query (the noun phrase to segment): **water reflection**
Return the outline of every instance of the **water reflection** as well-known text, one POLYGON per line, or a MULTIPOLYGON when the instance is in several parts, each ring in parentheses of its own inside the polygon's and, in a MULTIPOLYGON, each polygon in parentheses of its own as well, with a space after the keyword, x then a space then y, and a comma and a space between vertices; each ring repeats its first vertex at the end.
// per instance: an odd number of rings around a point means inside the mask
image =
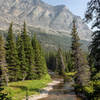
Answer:
POLYGON ((58 85, 53 87, 55 88, 49 92, 49 96, 45 98, 39 100, 83 100, 81 98, 77 97, 74 91, 74 90, 73 86, 72 88, 73 82, 64 82, 66 83, 61 83, 58 85))

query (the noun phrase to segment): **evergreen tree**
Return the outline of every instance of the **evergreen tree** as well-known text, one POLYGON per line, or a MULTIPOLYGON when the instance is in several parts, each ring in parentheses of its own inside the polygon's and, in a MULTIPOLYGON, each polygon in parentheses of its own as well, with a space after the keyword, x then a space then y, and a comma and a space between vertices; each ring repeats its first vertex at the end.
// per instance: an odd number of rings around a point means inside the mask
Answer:
POLYGON ((5 51, 6 53, 5 49, 5 45, 4 40, 1 34, 0 37, 0 100, 9 100, 11 99, 7 97, 7 94, 5 94, 1 91, 5 90, 2 88, 3 84, 4 86, 6 82, 6 85, 8 85, 8 81, 7 70, 6 66, 7 67, 5 56, 6 56, 6 55, 5 51))
POLYGON ((92 42, 90 43, 89 50, 90 55, 89 56, 90 59, 89 60, 91 66, 92 66, 91 70, 93 74, 92 75, 92 79, 94 83, 94 80, 96 84, 94 86, 95 91, 94 92, 93 96, 94 96, 93 100, 100 100, 100 84, 97 83, 100 83, 100 0, 90 0, 88 3, 87 12, 86 10, 85 18, 87 22, 92 22, 92 29, 94 29, 94 31, 92 37, 92 42))
POLYGON ((65 57, 67 66, 66 64, 66 72, 68 72, 71 71, 69 72, 73 71, 73 64, 72 60, 71 53, 70 51, 66 52, 65 53, 65 57))
POLYGON ((54 52, 49 52, 45 54, 46 61, 48 69, 52 70, 54 73, 56 69, 56 53, 54 52))
POLYGON ((27 75, 27 69, 28 71, 26 63, 25 58, 24 45, 22 39, 20 35, 18 35, 17 38, 17 43, 16 41, 18 55, 20 63, 20 79, 25 80, 25 79, 27 75))
POLYGON ((19 77, 19 71, 20 71, 19 67, 19 63, 18 56, 16 48, 16 44, 14 40, 13 32, 12 27, 12 23, 11 23, 9 28, 8 33, 6 47, 6 52, 7 50, 6 54, 6 58, 8 66, 8 73, 10 81, 17 81, 19 77))
POLYGON ((72 58, 74 63, 73 64, 74 67, 76 72, 77 72, 75 80, 77 84, 80 84, 78 85, 83 86, 88 85, 89 80, 90 76, 89 68, 88 63, 84 55, 84 54, 80 48, 81 44, 79 43, 79 39, 80 40, 78 35, 77 30, 75 23, 75 21, 73 21, 72 37, 72 58))
POLYGON ((60 75, 64 75, 65 71, 65 67, 64 60, 61 49, 59 48, 56 59, 56 72, 60 75))
POLYGON ((37 76, 35 77, 40 78, 41 78, 45 75, 47 74, 47 68, 46 63, 42 50, 39 42, 36 37, 36 34, 35 34, 32 40, 32 44, 35 56, 34 58, 35 64, 35 72, 37 76))
POLYGON ((6 57, 5 45, 4 40, 1 34, 0 37, 0 73, 1 73, 0 77, 0 81, 2 81, 3 85, 5 82, 8 87, 8 80, 7 69, 7 65, 5 57, 6 57), (3 82, 4 82, 4 83, 3 84, 3 82))
POLYGON ((100 41, 100 0, 90 0, 92 1, 88 2, 88 7, 85 15, 86 21, 90 21, 89 22, 93 20, 94 22, 92 26, 93 30, 94 28, 95 30, 92 36, 92 38, 93 36, 92 41, 89 48, 90 52, 90 56, 94 61, 94 65, 97 72, 99 72, 100 70, 100 45, 99 47, 100 41))
POLYGON ((75 21, 73 21, 73 28, 72 28, 72 34, 71 35, 72 35, 72 46, 71 49, 72 49, 72 60, 73 60, 73 65, 75 70, 77 70, 77 63, 79 63, 79 58, 78 58, 78 54, 80 50, 80 47, 81 45, 79 41, 80 39, 79 39, 78 33, 77 33, 77 29, 75 24, 75 21), (78 62, 76 63, 76 62, 78 62))
POLYGON ((24 46, 25 57, 26 65, 27 69, 28 67, 27 75, 27 79, 34 79, 34 54, 31 42, 31 40, 27 33, 26 27, 26 23, 24 21, 23 31, 22 29, 21 36, 24 46))

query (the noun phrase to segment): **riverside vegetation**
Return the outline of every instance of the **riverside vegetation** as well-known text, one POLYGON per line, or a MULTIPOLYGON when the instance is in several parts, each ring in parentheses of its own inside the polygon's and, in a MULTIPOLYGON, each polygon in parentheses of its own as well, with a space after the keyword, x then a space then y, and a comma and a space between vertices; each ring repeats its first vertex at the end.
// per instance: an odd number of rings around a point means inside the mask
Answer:
POLYGON ((99 64, 100 58, 100 49, 99 44, 100 40, 99 35, 100 37, 100 1, 98 0, 91 0, 88 4, 88 8, 86 12, 85 17, 86 21, 94 21, 94 23, 92 27, 95 28, 95 33, 94 31, 92 41, 90 44, 89 49, 89 53, 86 53, 80 48, 82 44, 80 43, 80 39, 78 35, 76 24, 75 20, 73 20, 73 24, 72 31, 71 36, 72 34, 72 39, 71 44, 72 42, 71 49, 68 51, 63 51, 63 49, 59 47, 57 51, 47 52, 44 53, 42 48, 36 36, 36 33, 34 33, 34 36, 30 36, 27 31, 26 27, 26 23, 24 22, 23 28, 20 33, 19 32, 17 36, 14 36, 13 31, 13 23, 11 23, 9 28, 8 31, 7 37, 4 37, 2 33, 0 36, 0 100, 20 100, 30 95, 37 94, 38 94, 41 89, 47 85, 47 83, 52 81, 50 76, 48 72, 48 68, 50 72, 54 72, 55 77, 59 75, 60 76, 62 76, 65 80, 73 79, 75 82, 74 87, 77 95, 81 96, 84 100, 100 100, 100 62, 99 64))

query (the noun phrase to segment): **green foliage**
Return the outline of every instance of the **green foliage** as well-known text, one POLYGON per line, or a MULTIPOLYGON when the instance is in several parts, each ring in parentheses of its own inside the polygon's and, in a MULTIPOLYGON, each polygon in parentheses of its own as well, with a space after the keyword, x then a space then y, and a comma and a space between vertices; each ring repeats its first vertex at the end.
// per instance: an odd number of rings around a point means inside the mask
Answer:
POLYGON ((25 59, 26 61, 25 57, 24 46, 22 39, 20 35, 18 35, 17 38, 16 44, 17 48, 18 56, 20 63, 20 75, 19 75, 21 80, 24 80, 26 78, 28 69, 27 66, 25 59))
POLYGON ((10 97, 9 99, 7 94, 2 92, 4 89, 2 86, 6 84, 6 87, 8 85, 8 81, 7 70, 7 66, 5 56, 6 56, 5 45, 4 40, 1 34, 0 37, 0 100, 11 100, 10 97))
POLYGON ((61 50, 60 48, 57 53, 56 60, 56 72, 60 75, 61 75, 63 71, 62 72, 61 60, 60 54, 61 50))
POLYGON ((72 50, 72 55, 73 67, 77 73, 76 72, 75 79, 76 84, 81 85, 79 86, 83 86, 88 85, 88 83, 90 79, 90 72, 87 60, 84 54, 80 48, 81 45, 79 41, 80 40, 78 35, 77 30, 75 23, 75 21, 73 21, 72 36, 72 48, 71 46, 72 50))
POLYGON ((90 0, 88 3, 87 11, 86 12, 85 17, 87 22, 92 22, 92 24, 93 22, 92 27, 94 30, 92 37, 92 42, 90 43, 89 50, 90 48, 89 52, 90 50, 89 55, 90 53, 89 58, 90 58, 89 61, 90 65, 92 62, 92 67, 91 69, 92 73, 91 77, 93 78, 91 78, 94 84, 93 83, 94 89, 95 90, 93 96, 93 100, 100 100, 100 88, 98 83, 100 82, 100 44, 99 46, 100 42, 100 10, 99 12, 100 8, 100 1, 98 0, 90 0))
POLYGON ((46 87, 49 82, 51 82, 51 79, 49 75, 48 74, 46 75, 40 80, 32 80, 22 81, 9 83, 9 87, 5 87, 4 93, 5 92, 6 93, 7 92, 8 93, 11 98, 12 96, 12 100, 22 100, 26 95, 26 90, 28 90, 28 96, 36 94, 39 94, 42 88, 46 87))
MULTIPOLYGON (((57 57, 59 57, 60 56, 58 52, 54 51, 50 51, 52 52, 46 52, 45 55, 46 60, 48 68, 49 69, 53 71, 54 73, 56 71, 57 61, 57 57)), ((72 66, 73 68, 72 63, 71 52, 70 51, 66 52, 62 51, 63 60, 65 67, 65 72, 68 72, 73 70, 73 69, 72 66)))
POLYGON ((44 54, 46 55, 45 56, 48 69, 49 69, 54 72, 55 72, 56 68, 56 52, 48 52, 44 54))
POLYGON ((6 58, 8 65, 8 72, 10 80, 11 81, 15 81, 29 79, 27 80, 41 78, 47 74, 47 68, 46 63, 43 52, 41 48, 41 46, 37 39, 36 40, 36 36, 35 35, 33 39, 31 43, 31 39, 27 33, 26 25, 25 21, 21 33, 22 34, 17 36, 17 40, 15 44, 15 42, 13 34, 12 26, 12 22, 10 25, 7 38, 6 49, 7 53, 6 54, 6 58))
POLYGON ((59 75, 64 75, 65 73, 65 66, 64 57, 63 57, 61 49, 59 48, 57 53, 56 62, 56 73, 59 75))
POLYGON ((0 37, 0 100, 11 100, 10 97, 9 99, 7 94, 2 92, 4 89, 2 86, 6 84, 6 87, 8 85, 8 81, 7 70, 6 66, 7 67, 5 56, 6 56, 5 47, 4 39, 3 38, 1 34, 0 37))
POLYGON ((3 93, 4 88, 1 88, 0 86, 0 100, 12 100, 11 97, 9 97, 7 93, 3 93))
POLYGON ((77 72, 69 72, 65 74, 67 75, 66 76, 74 77, 76 73, 77 72))
POLYGON ((64 77, 64 81, 72 81, 76 73, 77 72, 68 72, 66 73, 65 73, 64 77))
POLYGON ((19 63, 18 56, 16 48, 16 45, 14 40, 12 27, 12 23, 11 23, 9 28, 8 33, 6 44, 6 58, 8 66, 8 72, 10 81, 17 81, 17 80, 19 77, 19 69, 20 71, 19 67, 19 63))
POLYGON ((83 89, 83 91, 89 100, 99 100, 100 98, 100 91, 99 93, 100 89, 100 81, 91 81, 88 86, 84 86, 83 89))
POLYGON ((99 100, 100 98, 100 80, 95 80, 97 81, 93 81, 94 91, 94 95, 93 93, 94 98, 98 98, 96 99, 99 100))
POLYGON ((100 72, 99 72, 95 74, 92 79, 95 80, 100 80, 100 72))
POLYGON ((0 37, 0 81, 2 81, 2 85, 6 85, 4 84, 8 85, 8 77, 7 72, 8 70, 7 69, 6 56, 5 43, 3 38, 1 34, 0 37))
POLYGON ((66 72, 69 72, 74 71, 73 65, 73 61, 71 55, 71 51, 67 51, 69 52, 65 52, 65 57, 66 61, 65 59, 66 63, 66 72))
POLYGON ((81 86, 77 84, 74 85, 74 86, 77 93, 77 94, 81 95, 79 94, 82 94, 84 99, 84 100, 88 99, 86 100, 95 100, 91 98, 94 98, 92 97, 94 90, 93 86, 90 84, 86 86, 81 86))
POLYGON ((34 79, 34 67, 35 69, 34 62, 34 55, 32 46, 30 37, 28 36, 26 28, 26 24, 24 21, 23 29, 21 33, 21 39, 22 37, 23 44, 25 55, 26 66, 28 70, 27 73, 27 79, 34 79))
POLYGON ((34 53, 34 57, 35 67, 36 78, 41 78, 45 75, 47 74, 47 68, 46 63, 43 52, 42 51, 40 44, 36 37, 36 33, 32 39, 32 44, 34 53))
POLYGON ((94 92, 94 90, 92 86, 85 86, 84 89, 84 91, 88 93, 89 94, 94 92))

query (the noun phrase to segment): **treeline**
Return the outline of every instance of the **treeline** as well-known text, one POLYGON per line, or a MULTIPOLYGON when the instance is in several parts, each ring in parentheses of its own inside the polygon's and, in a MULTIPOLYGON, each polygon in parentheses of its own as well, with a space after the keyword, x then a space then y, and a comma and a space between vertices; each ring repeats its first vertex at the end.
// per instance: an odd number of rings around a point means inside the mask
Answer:
POLYGON ((72 62, 71 51, 66 51, 66 52, 61 49, 60 47, 57 51, 46 52, 45 55, 46 60, 48 69, 52 72, 53 72, 57 75, 62 75, 62 76, 66 73, 75 71, 74 70, 72 64, 72 62))
POLYGON ((4 85, 8 86, 8 82, 22 81, 27 80, 40 79, 44 77, 44 76, 48 74, 45 58, 40 44, 36 37, 36 35, 35 33, 33 37, 32 35, 32 38, 28 35, 25 22, 24 23, 23 28, 19 34, 18 34, 16 38, 15 37, 13 33, 13 23, 11 23, 9 28, 7 37, 4 39, 3 35, 0 35, 0 74, 1 72, 0 79, 0 84, 1 86, 4 85))

